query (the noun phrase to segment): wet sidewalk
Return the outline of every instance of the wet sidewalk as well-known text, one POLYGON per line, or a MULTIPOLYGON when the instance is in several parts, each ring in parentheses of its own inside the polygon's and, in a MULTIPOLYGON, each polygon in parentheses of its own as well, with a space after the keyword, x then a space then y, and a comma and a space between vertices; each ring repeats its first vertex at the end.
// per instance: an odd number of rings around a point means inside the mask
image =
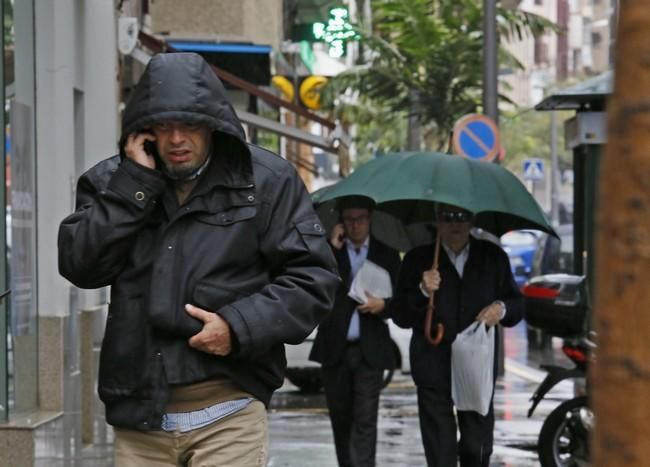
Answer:
MULTIPOLYGON (((497 381, 495 397, 495 413, 496 419, 494 451, 490 466, 525 467, 539 466, 536 449, 540 427, 546 415, 563 400, 572 396, 574 388, 570 382, 564 382, 557 386, 538 407, 532 418, 528 419, 526 415, 530 405, 529 398, 546 374, 538 368, 542 362, 569 366, 569 362, 560 351, 561 340, 557 340, 543 351, 529 348, 525 322, 506 331, 505 350, 505 376, 497 381)), ((288 383, 274 396, 270 416, 270 452, 269 467, 337 466, 330 424, 323 395, 303 395, 288 383)), ((377 466, 422 466, 426 464, 420 438, 415 389, 410 375, 396 374, 392 383, 382 392, 378 425, 377 466)))
MULTIPOLYGON (((563 400, 572 396, 574 387, 568 381, 558 385, 540 405, 532 419, 525 417, 529 407, 529 397, 546 374, 538 369, 540 363, 570 364, 559 349, 560 341, 556 339, 554 347, 541 351, 529 349, 525 324, 506 330, 505 351, 505 377, 498 379, 495 397, 495 411, 496 419, 494 452, 490 466, 525 467, 539 466, 536 450, 537 439, 542 422, 547 414, 563 400)), ((270 453, 268 467, 337 467, 330 424, 323 394, 304 395, 288 382, 274 395, 269 413, 270 427, 270 453)), ((382 393, 378 423, 377 466, 417 467, 426 465, 420 438, 415 387, 409 374, 396 374, 392 383, 382 393)), ((40 455, 35 465, 45 467, 112 467, 112 430, 100 415, 96 421, 95 443, 82 448, 76 455, 59 452, 59 437, 63 429, 42 433, 40 455)), ((74 423, 76 414, 67 414, 60 423, 74 423)))

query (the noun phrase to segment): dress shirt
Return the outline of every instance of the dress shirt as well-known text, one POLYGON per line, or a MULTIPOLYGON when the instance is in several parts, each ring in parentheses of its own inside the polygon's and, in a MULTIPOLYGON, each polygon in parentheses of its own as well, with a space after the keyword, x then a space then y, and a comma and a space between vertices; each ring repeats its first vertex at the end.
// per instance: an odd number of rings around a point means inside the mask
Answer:
POLYGON ((443 242, 442 245, 449 259, 454 266, 456 270, 461 278, 463 277, 464 268, 469 255, 470 243, 468 242, 462 250, 457 254, 446 245, 443 242))
MULTIPOLYGON (((469 241, 462 250, 456 254, 456 253, 443 243, 441 243, 449 259, 461 278, 463 277, 464 269, 466 263, 469 256, 470 246, 469 241)), ((498 300, 494 302, 501 304, 501 314, 500 319, 504 319, 506 312, 506 307, 504 301, 498 300)), ((420 290, 422 294, 428 298, 429 295, 420 282, 420 290)))
MULTIPOLYGON (((356 247, 349 239, 344 240, 351 268, 351 279, 352 281, 367 258, 369 242, 369 237, 364 242, 360 247, 356 247)), ((360 336, 359 312, 356 308, 352 315, 349 325, 347 335, 347 341, 353 341, 358 340, 360 336)))
POLYGON ((218 403, 206 408, 189 412, 173 413, 167 413, 163 415, 162 430, 169 432, 173 432, 178 431, 183 433, 204 427, 220 420, 225 417, 242 410, 247 407, 250 402, 254 400, 253 398, 245 398, 218 403))

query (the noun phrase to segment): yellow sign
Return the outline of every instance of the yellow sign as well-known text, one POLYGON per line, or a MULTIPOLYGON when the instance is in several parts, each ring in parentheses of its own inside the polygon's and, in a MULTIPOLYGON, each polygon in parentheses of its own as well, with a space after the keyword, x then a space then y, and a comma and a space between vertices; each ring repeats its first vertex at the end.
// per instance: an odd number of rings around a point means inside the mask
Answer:
POLYGON ((294 96, 294 88, 293 84, 290 80, 285 77, 281 75, 277 75, 272 77, 272 85, 280 90, 283 98, 289 102, 293 102, 294 96))
POLYGON ((301 100, 306 107, 313 110, 317 110, 321 108, 320 95, 320 89, 327 83, 328 79, 322 76, 309 76, 303 80, 300 86, 299 95, 301 100))

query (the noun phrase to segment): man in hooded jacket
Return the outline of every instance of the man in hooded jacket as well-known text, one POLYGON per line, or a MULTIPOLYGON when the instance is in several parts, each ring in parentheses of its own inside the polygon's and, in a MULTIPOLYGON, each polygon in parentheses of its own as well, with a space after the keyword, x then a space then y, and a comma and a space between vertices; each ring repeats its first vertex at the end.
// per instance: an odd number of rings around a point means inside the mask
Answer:
POLYGON ((338 281, 335 263, 307 193, 295 170, 279 156, 245 142, 245 135, 223 87, 206 62, 195 53, 156 54, 149 63, 124 112, 119 155, 104 160, 83 174, 78 181, 76 211, 61 222, 59 233, 59 268, 62 275, 81 288, 111 287, 111 299, 100 359, 98 392, 105 405, 107 422, 115 427, 115 465, 209 465, 262 466, 266 461, 268 445, 266 407, 274 390, 282 385, 285 366, 284 343, 296 344, 304 340, 331 308, 338 281))

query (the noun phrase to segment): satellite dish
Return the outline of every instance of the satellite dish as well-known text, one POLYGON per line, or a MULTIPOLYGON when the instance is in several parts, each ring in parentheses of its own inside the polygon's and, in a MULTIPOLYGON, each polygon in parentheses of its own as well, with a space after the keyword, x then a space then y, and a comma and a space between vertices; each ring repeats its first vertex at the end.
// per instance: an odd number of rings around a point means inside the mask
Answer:
POLYGON ((118 49, 122 54, 127 55, 132 53, 137 43, 139 28, 137 18, 133 17, 120 17, 118 20, 118 49))

